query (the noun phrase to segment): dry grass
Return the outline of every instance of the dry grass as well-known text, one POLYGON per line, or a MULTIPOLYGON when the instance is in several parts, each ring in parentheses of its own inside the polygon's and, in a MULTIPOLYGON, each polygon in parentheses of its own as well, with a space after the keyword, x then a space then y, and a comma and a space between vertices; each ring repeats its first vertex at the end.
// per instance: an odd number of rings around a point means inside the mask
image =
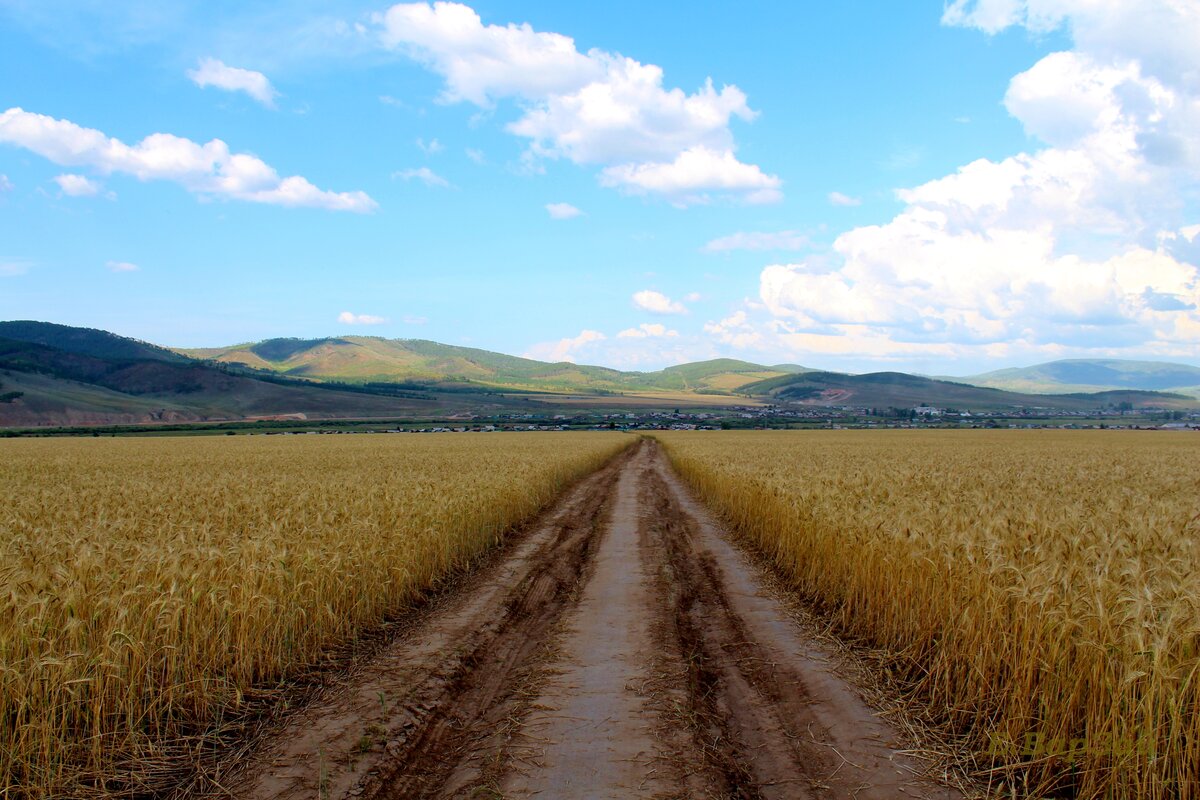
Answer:
POLYGON ((0 443, 0 692, 0 797, 74 797, 155 792, 171 786, 196 752, 210 745, 224 723, 255 691, 278 683, 402 608, 448 573, 466 564, 551 500, 569 482, 593 470, 630 440, 618 434, 557 434, 510 435, 233 437, 176 439, 14 440, 0 443))
POLYGON ((662 434, 675 465, 709 503, 773 562, 786 581, 844 634, 886 652, 895 678, 971 747, 977 773, 997 792, 1023 797, 1189 798, 1200 794, 1200 438, 1189 434, 1053 432, 848 432, 662 434))

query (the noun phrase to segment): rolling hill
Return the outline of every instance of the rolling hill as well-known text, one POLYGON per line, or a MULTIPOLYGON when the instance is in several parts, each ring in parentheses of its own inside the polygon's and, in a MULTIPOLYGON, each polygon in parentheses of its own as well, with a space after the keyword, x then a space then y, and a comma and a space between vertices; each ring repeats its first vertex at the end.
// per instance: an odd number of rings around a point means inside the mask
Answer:
POLYGON ((1200 397, 1200 367, 1185 364, 1111 359, 1073 359, 1049 362, 1028 367, 1004 369, 952 380, 1011 391, 1040 394, 1049 393, 1092 392, 1120 389, 1178 392, 1200 397))
POLYGON ((1135 407, 1189 408, 1197 405, 1195 400, 1184 395, 1133 390, 1051 395, 1013 392, 896 372, 884 372, 852 375, 824 372, 809 372, 773 378, 743 386, 740 391, 784 401, 820 406, 847 406, 877 408, 909 408, 920 405, 976 410, 1052 409, 1066 411, 1086 411, 1128 403, 1135 407))
POLYGON ((795 365, 771 367, 733 359, 716 359, 671 367, 655 372, 624 372, 609 368, 564 362, 549 363, 473 348, 441 344, 426 340, 387 339, 376 337, 348 336, 322 339, 274 339, 222 348, 177 350, 180 355, 317 380, 356 383, 419 383, 470 382, 490 387, 551 392, 693 392, 718 394, 736 392, 745 384, 806 369, 795 365))
POLYGON ((392 416, 433 410, 445 404, 416 394, 388 396, 340 390, 334 387, 234 373, 149 345, 98 331, 8 325, 0 328, 9 335, 25 335, 40 342, 0 337, 0 426, 65 425, 81 424, 202 421, 297 415, 313 418, 357 416, 392 416), (49 341, 70 346, 71 350, 39 343, 49 341))
MULTIPOLYGON (((446 416, 467 412, 621 406, 665 408, 680 405, 711 407, 758 402, 901 409, 923 404, 971 410, 1047 409, 1081 411, 1120 406, 1184 409, 1200 405, 1193 396, 1119 387, 1096 393, 1037 394, 892 372, 854 375, 817 371, 790 364, 769 366, 725 358, 679 365, 652 372, 632 372, 564 362, 552 363, 423 340, 390 340, 373 337, 280 339, 207 350, 174 350, 96 330, 29 321, 0 322, 0 427, 85 424, 179 422, 296 416, 315 418, 446 416)), ((1111 362, 1062 362, 1000 373, 996 381, 1102 379, 1110 383, 1157 381, 1157 385, 1193 380, 1192 366, 1111 362)))

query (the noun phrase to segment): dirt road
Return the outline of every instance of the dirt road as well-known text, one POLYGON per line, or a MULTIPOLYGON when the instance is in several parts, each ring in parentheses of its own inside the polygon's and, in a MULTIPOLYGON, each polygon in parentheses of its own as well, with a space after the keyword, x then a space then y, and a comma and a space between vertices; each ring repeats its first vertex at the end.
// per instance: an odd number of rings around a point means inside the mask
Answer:
POLYGON ((645 441, 579 485, 461 589, 420 616, 408 631, 334 690, 295 714, 223 783, 233 796, 250 800, 294 798, 592 798, 683 797, 744 798, 959 798, 959 793, 920 777, 920 765, 899 752, 899 736, 870 710, 764 586, 759 574, 673 474, 657 444, 645 441))

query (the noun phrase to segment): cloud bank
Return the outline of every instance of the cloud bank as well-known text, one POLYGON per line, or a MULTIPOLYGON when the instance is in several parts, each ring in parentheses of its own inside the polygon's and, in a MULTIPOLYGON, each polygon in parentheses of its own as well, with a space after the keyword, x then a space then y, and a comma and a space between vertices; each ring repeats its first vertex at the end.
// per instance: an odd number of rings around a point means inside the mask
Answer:
POLYGON ((678 205, 707 202, 712 195, 731 196, 753 204, 780 200, 782 180, 738 159, 730 123, 734 117, 750 122, 756 115, 737 86, 714 87, 710 79, 693 93, 665 87, 662 68, 598 49, 580 52, 571 38, 557 33, 535 31, 529 24, 486 25, 471 7, 451 2, 397 4, 374 18, 382 45, 403 52, 443 78, 442 103, 467 102, 489 110, 501 99, 514 99, 522 106, 522 116, 507 126, 508 132, 528 140, 527 159, 566 159, 579 165, 601 165, 601 184, 632 193, 659 195, 678 205))
POLYGON ((151 134, 132 146, 94 129, 82 127, 70 121, 25 111, 20 108, 11 108, 0 115, 0 142, 21 147, 62 166, 88 167, 103 175, 118 173, 131 175, 143 181, 166 180, 179 184, 192 193, 208 198, 223 198, 290 207, 309 207, 363 213, 374 211, 378 204, 362 191, 340 193, 321 190, 299 175, 281 178, 273 168, 252 155, 231 152, 227 144, 217 138, 202 145, 188 139, 164 133, 151 134))
POLYGON ((766 313, 753 320, 731 318, 714 324, 713 334, 751 348, 770 342, 794 351, 886 358, 1056 355, 1085 352, 1195 358, 1200 342, 1200 247, 1189 233, 1200 220, 1195 201, 1200 184, 1200 26, 1200 5, 1178 2, 1097 3, 1090 0, 960 0, 947 7, 943 22, 993 33, 1018 24, 1038 33, 1066 25, 1074 38, 1074 49, 1050 54, 1011 80, 1004 101, 1006 108, 1044 148, 996 161, 981 158, 946 176, 897 193, 905 208, 889 222, 849 230, 834 240, 832 257, 769 265, 760 274, 759 299, 766 313))

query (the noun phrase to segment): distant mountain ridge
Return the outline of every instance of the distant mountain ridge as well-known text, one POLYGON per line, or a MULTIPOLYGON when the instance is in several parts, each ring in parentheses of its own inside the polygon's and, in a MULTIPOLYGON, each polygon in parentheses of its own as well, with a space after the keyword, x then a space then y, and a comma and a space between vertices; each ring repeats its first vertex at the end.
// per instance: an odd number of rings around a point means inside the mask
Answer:
POLYGON ((1121 389, 1180 392, 1200 397, 1200 367, 1179 363, 1110 359, 1069 359, 1043 363, 1027 367, 1002 369, 968 377, 953 379, 975 385, 1035 394, 1091 392, 1121 389))
MULTIPOLYGON (((970 384, 971 379, 944 380, 893 372, 852 375, 788 365, 769 366, 725 358, 679 365, 652 372, 631 372, 566 362, 552 363, 424 340, 396 340, 355 336, 314 339, 274 339, 225 348, 174 350, 103 331, 30 321, 0 322, 0 426, 222 420, 285 416, 382 418, 533 410, 535 401, 541 409, 634 403, 637 407, 716 406, 761 402, 833 407, 902 408, 925 405, 973 410, 1032 408, 1078 411, 1117 407, 1184 409, 1200 406, 1197 398, 1178 393, 1128 388, 1044 395, 970 384)), ((1134 384, 1139 374, 1162 385, 1190 380, 1195 367, 1154 362, 1076 361, 975 376, 996 381, 1095 378, 1134 384)))
POLYGON ((178 349, 178 354, 223 363, 234 363, 297 377, 348 382, 423 382, 468 381, 494 387, 557 392, 588 391, 661 391, 713 393, 734 393, 743 385, 769 378, 807 370, 796 365, 767 366, 726 358, 679 365, 652 372, 625 372, 605 367, 582 365, 569 362, 550 363, 483 350, 416 339, 386 339, 378 337, 349 336, 318 339, 274 339, 222 348, 178 349))
POLYGON ((884 409, 930 406, 963 410, 1034 409, 1040 408, 1067 411, 1085 411, 1128 404, 1132 407, 1151 405, 1178 408, 1198 405, 1185 395, 1138 390, 1116 390, 1093 393, 1038 394, 1020 393, 897 372, 882 372, 853 375, 825 372, 808 372, 802 374, 783 376, 743 386, 740 391, 777 400, 819 406, 846 406, 884 409))
POLYGON ((337 387, 228 371, 157 346, 102 331, 35 322, 0 322, 0 397, 0 426, 63 424, 181 422, 290 415, 325 417, 366 415, 391 416, 434 408, 434 404, 419 397, 397 392, 385 397, 341 390, 337 387))
POLYGON ((37 344, 75 354, 115 360, 155 360, 176 363, 186 363, 188 359, 173 350, 101 330, 68 326, 54 323, 22 320, 0 322, 0 338, 37 344))

